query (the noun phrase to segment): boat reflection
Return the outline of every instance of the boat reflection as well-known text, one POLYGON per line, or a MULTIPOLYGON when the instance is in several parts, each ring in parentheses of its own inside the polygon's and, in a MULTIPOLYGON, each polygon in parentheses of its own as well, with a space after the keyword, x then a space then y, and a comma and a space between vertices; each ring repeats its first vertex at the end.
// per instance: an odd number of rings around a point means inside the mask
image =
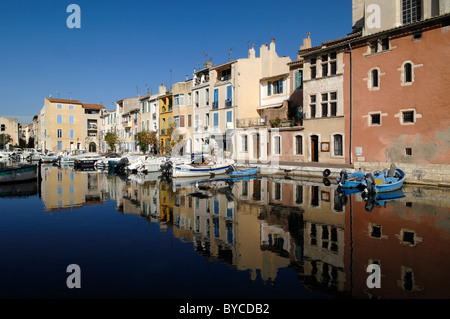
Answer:
POLYGON ((402 191, 374 198, 368 215, 367 204, 361 193, 341 193, 335 184, 326 184, 319 180, 289 180, 282 178, 255 177, 233 181, 223 178, 176 181, 160 179, 156 176, 138 176, 127 178, 96 171, 80 172, 69 169, 52 167, 43 169, 42 199, 48 211, 92 204, 102 204, 109 199, 116 202, 117 211, 123 214, 137 214, 151 223, 157 223, 161 232, 171 228, 173 236, 181 241, 192 243, 196 252, 211 260, 216 260, 248 273, 252 280, 260 279, 269 284, 276 284, 280 269, 290 269, 296 272, 300 281, 311 290, 324 292, 332 296, 358 298, 450 298, 450 280, 446 273, 450 266, 448 250, 450 243, 450 199, 448 189, 404 186, 402 191), (380 264, 382 276, 381 289, 368 289, 366 282, 369 275, 366 270, 370 264, 380 264))

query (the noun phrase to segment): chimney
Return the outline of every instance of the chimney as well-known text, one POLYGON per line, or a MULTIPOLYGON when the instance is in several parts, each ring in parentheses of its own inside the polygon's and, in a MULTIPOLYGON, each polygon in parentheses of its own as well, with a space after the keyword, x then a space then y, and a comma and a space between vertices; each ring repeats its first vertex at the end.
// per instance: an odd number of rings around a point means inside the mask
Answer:
POLYGON ((204 68, 211 68, 212 66, 212 62, 210 59, 208 62, 207 60, 204 64, 204 68))
POLYGON ((249 49, 248 56, 250 58, 255 58, 255 54, 254 45, 253 43, 251 49, 249 49))
POLYGON ((307 49, 311 48, 312 47, 311 43, 310 32, 307 33, 307 38, 304 38, 303 40, 303 44, 300 48, 300 50, 307 49))

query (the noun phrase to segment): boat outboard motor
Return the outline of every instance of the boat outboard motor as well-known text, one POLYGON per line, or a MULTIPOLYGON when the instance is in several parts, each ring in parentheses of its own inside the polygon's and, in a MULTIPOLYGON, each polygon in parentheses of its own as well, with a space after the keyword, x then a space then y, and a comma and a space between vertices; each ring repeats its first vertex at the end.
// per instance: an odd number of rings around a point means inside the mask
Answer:
POLYGON ((368 212, 372 212, 375 206, 376 202, 374 196, 369 196, 366 198, 365 209, 368 212))
POLYGON ((375 192, 375 181, 373 175, 371 173, 367 173, 369 174, 366 174, 365 178, 364 178, 366 182, 366 188, 365 190, 370 194, 374 194, 375 192))
POLYGON ((341 171, 340 174, 340 184, 346 183, 345 182, 348 178, 348 174, 346 170, 345 169, 341 171))

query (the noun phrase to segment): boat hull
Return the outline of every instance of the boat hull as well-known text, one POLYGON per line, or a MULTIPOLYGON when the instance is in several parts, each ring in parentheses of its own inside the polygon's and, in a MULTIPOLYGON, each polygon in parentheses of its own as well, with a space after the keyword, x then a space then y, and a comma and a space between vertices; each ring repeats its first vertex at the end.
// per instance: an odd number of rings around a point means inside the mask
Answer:
POLYGON ((22 165, 24 166, 10 167, 6 167, 0 168, 0 184, 9 183, 15 183, 27 181, 37 178, 38 170, 37 165, 22 165))
POLYGON ((172 175, 174 177, 186 177, 205 176, 218 175, 227 173, 228 169, 231 167, 228 163, 223 165, 210 166, 206 165, 204 166, 198 165, 200 166, 184 165, 174 165, 172 175))
POLYGON ((229 176, 233 178, 246 177, 256 175, 258 171, 258 167, 252 167, 254 168, 250 168, 241 170, 237 170, 230 172, 229 176))

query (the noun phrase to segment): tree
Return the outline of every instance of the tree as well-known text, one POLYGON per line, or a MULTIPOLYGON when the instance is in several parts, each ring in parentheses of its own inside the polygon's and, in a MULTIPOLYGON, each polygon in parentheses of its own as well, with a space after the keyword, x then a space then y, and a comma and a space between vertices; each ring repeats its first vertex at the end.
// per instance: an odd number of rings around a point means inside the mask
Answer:
POLYGON ((115 150, 116 145, 119 143, 119 138, 116 133, 117 132, 107 132, 105 136, 105 140, 108 144, 111 150, 115 150))
POLYGON ((140 148, 143 152, 145 154, 147 149, 147 145, 154 144, 152 145, 157 145, 158 141, 156 134, 157 133, 153 131, 149 131, 145 130, 145 131, 138 132, 137 137, 137 141, 140 148))

